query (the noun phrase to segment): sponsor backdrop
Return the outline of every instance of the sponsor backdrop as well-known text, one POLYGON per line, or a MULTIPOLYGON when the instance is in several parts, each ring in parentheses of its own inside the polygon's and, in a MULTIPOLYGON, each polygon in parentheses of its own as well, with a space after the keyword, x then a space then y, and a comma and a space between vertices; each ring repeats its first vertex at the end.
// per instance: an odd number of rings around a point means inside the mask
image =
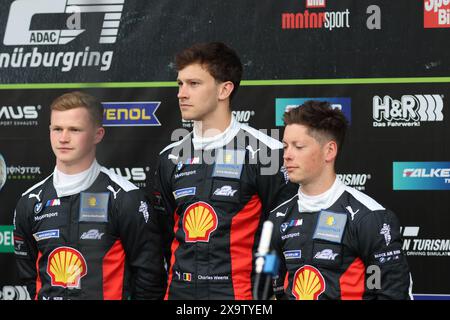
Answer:
POLYGON ((82 88, 99 97, 104 104, 107 135, 99 150, 99 162, 148 191, 158 153, 163 147, 187 132, 193 124, 181 120, 177 106, 176 73, 173 68, 173 56, 180 49, 198 41, 223 41, 235 48, 245 65, 244 82, 232 104, 236 118, 277 138, 282 136, 282 113, 310 98, 325 100, 344 111, 350 123, 350 130, 338 168, 344 182, 370 195, 397 213, 403 225, 404 249, 410 264, 414 281, 413 293, 419 298, 446 298, 450 293, 450 204, 448 200, 450 187, 450 61, 446 47, 450 30, 450 3, 438 0, 357 1, 335 0, 222 1, 208 0, 168 1, 108 0, 3 0, 0 4, 0 271, 0 299, 25 299, 29 297, 16 275, 12 242, 14 208, 21 193, 50 174, 55 166, 48 138, 49 104, 57 96, 70 90, 82 88))

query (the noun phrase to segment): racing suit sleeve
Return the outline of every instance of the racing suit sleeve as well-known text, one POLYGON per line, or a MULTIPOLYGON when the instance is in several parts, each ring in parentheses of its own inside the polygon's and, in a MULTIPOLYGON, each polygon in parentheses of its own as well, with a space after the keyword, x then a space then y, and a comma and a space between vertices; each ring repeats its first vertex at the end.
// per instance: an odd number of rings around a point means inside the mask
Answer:
POLYGON ((14 247, 15 257, 19 278, 23 281, 26 286, 31 299, 36 299, 36 286, 37 276, 36 263, 38 252, 35 240, 32 236, 32 231, 29 211, 33 209, 26 207, 26 203, 21 198, 16 207, 14 217, 14 247))
POLYGON ((161 247, 161 238, 155 213, 141 190, 134 190, 123 194, 118 205, 118 213, 119 218, 116 224, 125 252, 127 264, 131 267, 133 283, 131 290, 131 299, 162 299, 165 292, 167 278, 163 263, 163 259, 161 247))
POLYGON ((153 185, 154 190, 152 200, 153 206, 159 222, 159 227, 161 231, 163 244, 163 252, 167 266, 167 270, 169 271, 171 255, 171 244, 174 238, 174 232, 173 234, 174 224, 173 215, 176 209, 176 204, 172 194, 170 185, 172 170, 166 167, 162 157, 162 155, 159 159, 154 178, 153 185))
POLYGON ((412 299, 411 290, 412 285, 409 267, 405 257, 402 251, 402 244, 400 232, 400 224, 395 214, 388 210, 378 210, 370 213, 364 216, 357 225, 356 238, 357 249, 366 267, 366 289, 372 299, 392 299, 399 300, 412 299))

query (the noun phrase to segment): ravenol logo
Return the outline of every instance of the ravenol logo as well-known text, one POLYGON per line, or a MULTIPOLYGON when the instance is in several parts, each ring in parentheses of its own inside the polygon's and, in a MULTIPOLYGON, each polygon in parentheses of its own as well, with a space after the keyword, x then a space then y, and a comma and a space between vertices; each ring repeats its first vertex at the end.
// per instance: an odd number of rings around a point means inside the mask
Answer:
POLYGON ((3 41, 5 45, 39 45, 66 44, 70 42, 86 30, 79 28, 80 24, 77 20, 77 14, 84 13, 105 13, 99 43, 115 43, 123 7, 124 0, 23 0, 17 0, 12 3, 3 41), (41 14, 63 14, 76 13, 67 19, 66 25, 69 29, 39 30, 30 30, 32 18, 36 15, 41 14))
POLYGON ((298 107, 305 103, 306 101, 311 100, 324 101, 329 102, 332 107, 341 110, 344 114, 350 125, 351 121, 351 98, 327 98, 320 97, 316 98, 276 98, 276 113, 275 117, 276 121, 276 126, 284 126, 283 120, 283 116, 285 112, 289 111, 290 109, 298 107))
POLYGON ((450 162, 393 162, 393 190, 450 190, 450 162))
POLYGON ((103 126, 160 126, 161 124, 155 115, 155 113, 161 102, 105 102, 107 103, 102 103, 104 108, 104 119, 103 126))

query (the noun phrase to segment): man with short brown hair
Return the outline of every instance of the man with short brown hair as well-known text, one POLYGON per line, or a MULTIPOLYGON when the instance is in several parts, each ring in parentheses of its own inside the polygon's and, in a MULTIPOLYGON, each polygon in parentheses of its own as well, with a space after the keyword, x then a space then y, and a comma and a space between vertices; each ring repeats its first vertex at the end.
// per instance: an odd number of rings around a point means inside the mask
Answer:
POLYGON ((405 257, 402 252, 402 243, 400 235, 400 225, 396 215, 365 194, 343 184, 335 174, 335 161, 341 149, 347 129, 347 120, 340 110, 332 108, 328 102, 308 101, 302 105, 289 111, 284 114, 285 129, 283 138, 284 152, 284 163, 291 182, 298 184, 298 194, 271 211, 270 220, 274 223, 273 246, 281 260, 280 278, 276 279, 274 290, 278 297, 301 300, 344 299, 412 299, 409 268, 405 257))

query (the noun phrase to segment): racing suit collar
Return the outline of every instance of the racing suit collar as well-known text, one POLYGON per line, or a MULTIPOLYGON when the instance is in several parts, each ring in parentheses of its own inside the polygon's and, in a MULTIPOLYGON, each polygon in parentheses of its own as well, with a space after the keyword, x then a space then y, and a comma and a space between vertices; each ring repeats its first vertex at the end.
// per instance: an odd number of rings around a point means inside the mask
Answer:
POLYGON ((345 186, 337 176, 333 184, 330 189, 321 194, 314 196, 309 196, 303 193, 300 185, 298 192, 298 207, 300 212, 315 212, 323 210, 328 208, 332 206, 342 194, 345 190, 345 186))
POLYGON ((226 129, 221 133, 212 137, 205 138, 201 136, 196 132, 195 127, 195 120, 194 125, 192 142, 195 150, 209 150, 213 149, 220 148, 228 144, 236 135, 241 128, 241 124, 232 116, 230 123, 227 129, 226 129))
POLYGON ((90 168, 80 173, 73 175, 68 175, 58 170, 56 166, 55 167, 53 177, 53 183, 58 197, 70 196, 81 192, 89 188, 94 182, 100 173, 101 167, 95 159, 90 168))

